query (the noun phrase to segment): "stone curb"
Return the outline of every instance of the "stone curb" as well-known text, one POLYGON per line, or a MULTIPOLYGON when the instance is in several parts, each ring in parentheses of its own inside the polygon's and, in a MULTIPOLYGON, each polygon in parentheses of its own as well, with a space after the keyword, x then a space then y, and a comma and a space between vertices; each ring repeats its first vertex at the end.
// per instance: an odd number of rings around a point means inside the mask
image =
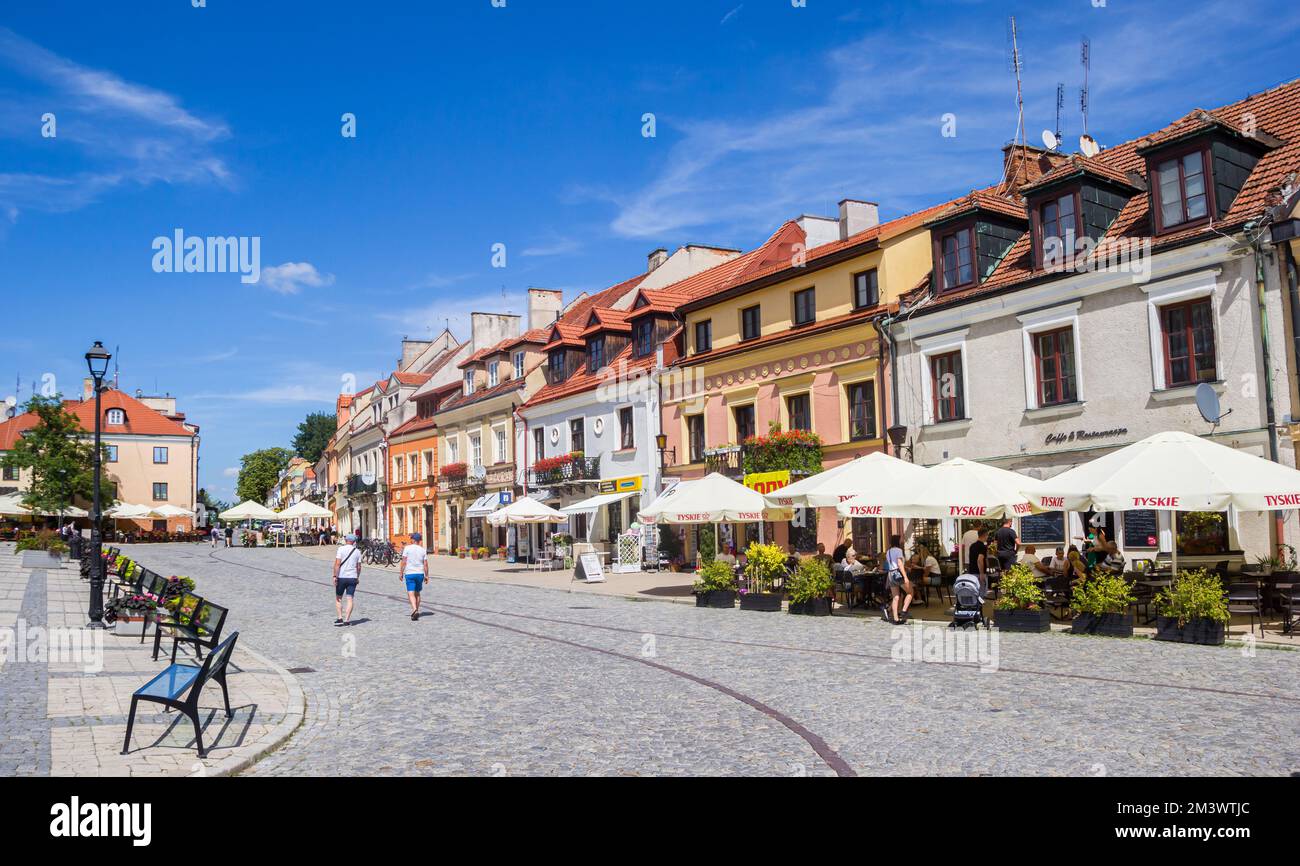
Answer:
POLYGON ((246 645, 240 645, 239 651, 248 655, 262 665, 276 672, 286 687, 288 698, 284 719, 265 737, 256 745, 251 753, 243 755, 233 755, 207 767, 204 776, 231 776, 249 768, 269 752, 277 748, 291 738, 305 720, 305 696, 295 676, 282 666, 246 645))

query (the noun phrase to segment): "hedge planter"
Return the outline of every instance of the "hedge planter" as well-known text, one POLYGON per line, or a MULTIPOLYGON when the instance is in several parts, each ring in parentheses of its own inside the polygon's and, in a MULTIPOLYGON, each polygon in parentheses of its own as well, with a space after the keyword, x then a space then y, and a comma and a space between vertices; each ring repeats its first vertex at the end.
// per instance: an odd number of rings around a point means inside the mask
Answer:
POLYGON ((740 595, 740 606, 741 610, 772 612, 779 612, 782 608, 783 596, 773 593, 751 593, 740 595))
POLYGON ((797 615, 820 616, 831 616, 831 600, 827 598, 815 598, 805 602, 791 602, 789 606, 789 613, 797 615))
POLYGON ((696 593, 696 607, 702 607, 722 609, 734 609, 737 592, 733 590, 713 590, 696 593))
POLYGON ((1223 645, 1225 641, 1225 624, 1207 619, 1192 619, 1181 628, 1175 618, 1160 616, 1157 620, 1154 639, 1158 640, 1215 646, 1223 645))
POLYGON ((1130 638, 1134 636, 1134 624, 1133 615, 1126 613, 1108 613, 1106 614, 1079 614, 1072 622, 1071 633, 1076 634, 1085 634, 1111 637, 1130 638))
POLYGON ((1000 631, 1013 632, 1042 633, 1050 631, 1051 618, 1049 610, 1011 609, 995 609, 994 624, 1000 631))

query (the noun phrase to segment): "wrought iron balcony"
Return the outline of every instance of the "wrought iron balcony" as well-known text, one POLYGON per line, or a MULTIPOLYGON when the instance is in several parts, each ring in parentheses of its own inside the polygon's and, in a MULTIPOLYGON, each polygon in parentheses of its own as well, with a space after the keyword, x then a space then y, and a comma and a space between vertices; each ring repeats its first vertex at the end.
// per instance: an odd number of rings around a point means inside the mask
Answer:
POLYGON ((440 492, 468 495, 480 493, 485 486, 486 468, 480 464, 475 464, 466 467, 466 473, 462 475, 450 476, 439 476, 437 480, 440 492))
POLYGON ((573 458, 570 462, 557 466, 539 469, 535 466, 528 471, 528 482, 530 487, 544 487, 600 480, 600 457, 583 457, 573 458))
POLYGON ((347 482, 347 492, 350 496, 354 495, 371 494, 375 494, 378 486, 377 481, 366 484, 361 476, 351 476, 347 482))
MULTIPOLYGON (((736 480, 742 479, 747 474, 746 467, 753 465, 759 446, 746 444, 705 450, 703 462, 708 473, 717 472, 736 480)), ((817 452, 816 465, 820 465, 821 446, 812 444, 799 444, 785 447, 817 452)), ((792 477, 804 477, 811 473, 796 466, 789 467, 792 477)), ((796 459, 796 464, 805 462, 796 459)))

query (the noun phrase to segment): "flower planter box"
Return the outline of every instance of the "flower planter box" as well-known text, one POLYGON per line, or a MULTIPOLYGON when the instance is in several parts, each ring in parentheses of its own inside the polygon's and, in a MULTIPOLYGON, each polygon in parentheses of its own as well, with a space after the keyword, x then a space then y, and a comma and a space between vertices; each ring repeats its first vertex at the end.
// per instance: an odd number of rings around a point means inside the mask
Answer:
POLYGON ((830 616, 832 611, 831 600, 827 598, 815 598, 805 602, 791 602, 788 609, 789 614, 815 616, 830 616))
POLYGON ((1051 620, 1049 611, 1045 609, 1039 610, 1018 609, 1006 610, 995 610, 994 617, 994 624, 1000 631, 1013 632, 1042 633, 1050 631, 1051 620))
POLYGON ((1155 640, 1178 642, 1214 646, 1224 645, 1225 641, 1225 624, 1208 619, 1192 619, 1181 628, 1175 618, 1160 616, 1157 618, 1155 640))
POLYGON ((1134 622, 1132 614, 1126 613, 1110 613, 1101 615, 1089 614, 1080 614, 1072 620, 1071 633, 1076 634, 1086 634, 1113 637, 1128 638, 1134 637, 1134 622))
POLYGON ((696 606, 721 609, 734 609, 737 593, 733 590, 714 590, 696 593, 696 606))
POLYGON ((128 616, 118 615, 114 623, 114 634, 118 636, 139 637, 145 634, 149 620, 149 616, 128 616))
POLYGON ((752 592, 740 595, 740 609, 745 610, 767 612, 779 612, 782 608, 782 596, 774 593, 756 593, 752 592))

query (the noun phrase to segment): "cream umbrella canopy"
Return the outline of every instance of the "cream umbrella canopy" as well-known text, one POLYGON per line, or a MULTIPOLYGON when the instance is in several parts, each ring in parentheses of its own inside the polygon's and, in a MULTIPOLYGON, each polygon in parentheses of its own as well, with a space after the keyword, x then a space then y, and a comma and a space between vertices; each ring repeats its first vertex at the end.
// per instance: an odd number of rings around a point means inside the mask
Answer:
POLYGON ((120 503, 102 512, 105 516, 114 519, 147 519, 151 517, 152 511, 149 507, 127 503, 120 503))
POLYGON ((559 523, 565 522, 569 519, 568 515, 530 497, 522 497, 514 502, 488 515, 486 519, 492 526, 503 526, 509 524, 526 524, 559 523))
POLYGON ((319 518, 332 517, 334 513, 307 500, 303 500, 278 514, 280 518, 319 518))
POLYGON ((758 522, 790 519, 790 509, 771 505, 760 493, 718 473, 712 473, 700 479, 681 482, 655 499, 650 505, 640 510, 639 515, 642 521, 688 524, 735 522, 758 522))
POLYGON ((193 517, 193 512, 170 504, 165 504, 151 510, 151 514, 159 518, 170 518, 193 517))
MULTIPOLYGON (((1038 510, 1119 511, 1142 509, 1185 512, 1192 511, 1223 511, 1230 507, 1246 511, 1292 510, 1300 506, 1300 471, 1181 431, 1166 431, 1151 436, 1048 479, 1034 482, 1028 490, 1038 510)), ((1172 546, 1172 565, 1177 572, 1177 539, 1172 546)))
POLYGON ((273 520, 279 518, 275 512, 264 506, 251 500, 247 500, 219 514, 221 520, 244 520, 248 519, 273 520))
POLYGON ((850 462, 793 483, 764 497, 773 506, 808 508, 833 507, 873 489, 891 490, 911 487, 919 483, 926 473, 927 469, 880 452, 873 452, 850 462))
POLYGON ((1037 480, 1020 474, 959 458, 926 469, 916 482, 871 491, 841 503, 837 510, 842 517, 881 517, 947 519, 972 519, 1023 516, 1040 510, 1026 493, 1036 489, 1037 480))
POLYGON ((26 516, 31 514, 30 510, 23 506, 18 495, 9 495, 7 496, 0 496, 0 516, 26 516))

